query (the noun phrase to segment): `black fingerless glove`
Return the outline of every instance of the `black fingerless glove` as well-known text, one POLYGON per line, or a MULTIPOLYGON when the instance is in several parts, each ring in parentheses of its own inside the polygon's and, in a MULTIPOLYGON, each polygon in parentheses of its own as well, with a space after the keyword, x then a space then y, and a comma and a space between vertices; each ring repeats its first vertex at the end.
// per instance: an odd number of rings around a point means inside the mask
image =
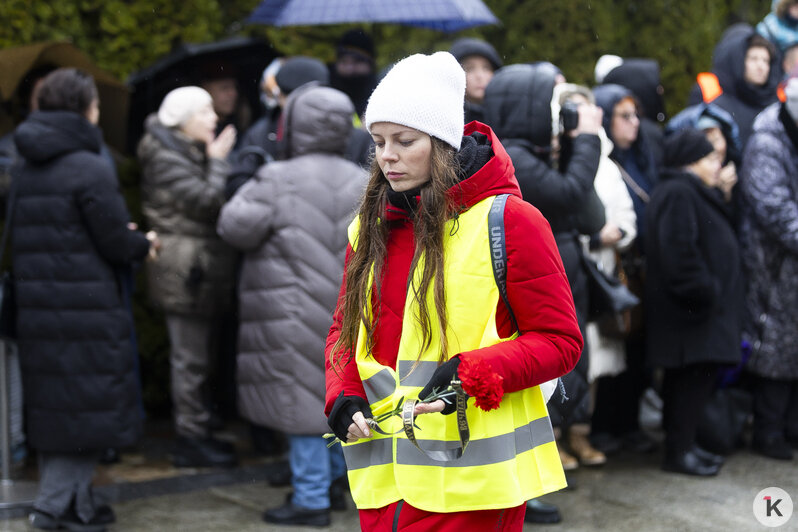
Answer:
POLYGON ((362 412, 366 419, 373 418, 373 414, 367 401, 358 396, 345 396, 341 391, 335 402, 328 417, 328 424, 332 431, 342 442, 346 442, 347 438, 348 428, 353 422, 352 416, 358 412, 362 412))
MULTIPOLYGON (((419 399, 423 400, 430 396, 435 391, 441 392, 450 386, 450 383, 457 374, 457 370, 460 363, 460 357, 453 357, 445 363, 437 368, 429 381, 426 385, 419 393, 419 399)), ((444 401, 445 405, 442 414, 447 415, 453 413, 456 409, 456 403, 453 396, 448 402, 444 401)))

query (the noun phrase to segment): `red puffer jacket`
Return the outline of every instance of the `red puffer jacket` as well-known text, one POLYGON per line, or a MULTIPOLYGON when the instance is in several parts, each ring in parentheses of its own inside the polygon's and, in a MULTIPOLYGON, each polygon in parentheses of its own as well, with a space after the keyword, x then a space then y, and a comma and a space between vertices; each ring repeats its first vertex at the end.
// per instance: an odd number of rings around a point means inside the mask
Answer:
MULTIPOLYGON (((549 225, 537 209, 522 200, 512 163, 499 140, 488 126, 477 122, 466 125, 465 134, 482 133, 489 139, 494 154, 484 166, 451 190, 458 195, 456 203, 470 207, 488 196, 510 193, 505 210, 506 247, 508 259, 507 294, 521 333, 515 340, 459 354, 463 358, 478 352, 478 356, 489 362, 494 371, 503 377, 504 390, 509 393, 534 386, 565 374, 576 365, 583 346, 583 340, 578 328, 570 287, 549 225)), ((414 250, 413 225, 406 213, 390 205, 385 218, 391 223, 388 241, 380 310, 375 338, 374 358, 382 364, 395 369, 400 339, 407 282, 414 250)), ((339 393, 366 397, 354 360, 335 372, 329 361, 331 348, 339 337, 342 320, 339 295, 339 304, 326 342, 327 382, 325 413, 329 413, 339 393)), ((507 308, 500 298, 497 310, 497 329, 504 338, 514 333, 507 308)), ((346 278, 339 293, 344 294, 346 278)))

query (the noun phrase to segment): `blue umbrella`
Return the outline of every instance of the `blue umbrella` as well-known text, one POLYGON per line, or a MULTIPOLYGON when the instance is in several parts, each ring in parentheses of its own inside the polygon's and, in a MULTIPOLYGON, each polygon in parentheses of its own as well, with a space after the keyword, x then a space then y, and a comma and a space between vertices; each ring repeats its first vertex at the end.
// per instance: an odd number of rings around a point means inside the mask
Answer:
POLYGON ((320 25, 367 22, 402 24, 448 32, 453 32, 481 25, 501 23, 481 0, 263 0, 250 16, 248 22, 279 26, 320 25))

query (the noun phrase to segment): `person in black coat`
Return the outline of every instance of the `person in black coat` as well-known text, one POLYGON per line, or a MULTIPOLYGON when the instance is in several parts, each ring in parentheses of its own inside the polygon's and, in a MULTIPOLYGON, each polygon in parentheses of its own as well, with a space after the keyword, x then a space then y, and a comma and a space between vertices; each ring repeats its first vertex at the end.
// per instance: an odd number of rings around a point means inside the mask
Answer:
POLYGON ((695 442, 698 419, 713 390, 720 368, 740 362, 743 286, 740 251, 728 206, 718 188, 722 159, 701 131, 692 128, 677 132, 665 141, 665 170, 660 184, 654 192, 647 211, 649 230, 646 296, 649 303, 647 315, 647 360, 650 365, 664 368, 662 391, 664 405, 663 424, 666 434, 663 470, 699 476, 715 475, 719 470, 723 459, 698 447, 695 442))
POLYGON ((133 230, 112 168, 100 154, 102 138, 96 125, 99 114, 97 91, 92 77, 76 69, 58 69, 46 77, 38 94, 39 109, 16 129, 15 140, 22 162, 12 185, 17 198, 11 208, 13 269, 16 280, 18 342, 23 375, 29 443, 40 453, 40 485, 30 522, 37 528, 48 529, 66 526, 71 530, 100 530, 115 518, 108 506, 96 506, 91 493, 92 474, 102 449, 135 445, 141 434, 140 393, 130 338, 133 325, 123 299, 120 284, 120 270, 145 257, 152 246, 157 247, 157 237, 133 230))
MULTIPOLYGON (((601 110, 594 105, 585 103, 578 107, 578 123, 575 129, 568 131, 553 131, 551 105, 559 70, 551 63, 539 63, 534 65, 522 64, 506 66, 497 72, 486 89, 484 104, 484 118, 500 139, 512 160, 524 200, 538 208, 551 225, 572 291, 580 328, 584 331, 588 302, 587 278, 581 258, 582 248, 577 235, 598 233, 605 223, 604 207, 595 192, 594 181, 598 169, 601 152, 601 142, 598 135, 602 116, 601 110)), ((589 397, 587 385, 588 351, 585 347, 576 369, 563 378, 570 401, 563 402, 556 392, 549 404, 553 424, 566 429, 575 423, 586 423, 589 419, 589 397)), ((560 450, 565 468, 577 467, 576 459, 560 450)))
POLYGON ((738 23, 728 28, 722 36, 713 53, 712 70, 723 93, 713 99, 711 94, 703 94, 701 86, 697 85, 689 95, 688 105, 694 105, 703 100, 712 102, 731 114, 739 127, 741 144, 744 148, 752 132, 753 122, 757 115, 769 105, 777 100, 777 86, 782 75, 777 52, 769 41, 756 33, 753 27, 745 23, 738 23))

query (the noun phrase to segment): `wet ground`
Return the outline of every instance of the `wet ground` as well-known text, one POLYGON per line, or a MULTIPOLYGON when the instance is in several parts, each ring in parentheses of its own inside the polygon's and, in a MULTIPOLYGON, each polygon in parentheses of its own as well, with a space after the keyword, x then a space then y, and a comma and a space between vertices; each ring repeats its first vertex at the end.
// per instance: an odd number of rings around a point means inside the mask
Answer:
MULTIPOLYGON (((527 525, 524 530, 581 531, 734 531, 769 530, 755 520, 752 509, 755 496, 762 489, 773 486, 786 490, 798 505, 798 461, 780 462, 761 457, 743 449, 731 456, 718 477, 706 479, 661 472, 659 468, 660 453, 638 454, 629 452, 613 455, 605 466, 579 469, 568 474, 570 489, 546 496, 543 500, 559 505, 564 520, 558 525, 527 525)), ((291 488, 270 486, 267 479, 280 468, 280 457, 262 458, 244 449, 242 466, 232 470, 178 470, 170 467, 163 442, 150 438, 142 452, 124 454, 121 463, 101 468, 97 476, 98 493, 113 503, 118 519, 110 531, 299 531, 320 529, 296 527, 279 527, 262 523, 260 516, 264 508, 281 505, 291 488)), ((0 531, 30 531, 22 510, 0 510, 0 531)), ((333 525, 325 530, 338 532, 359 530, 356 512, 350 503, 350 511, 333 513, 333 525)), ((798 517, 794 516, 789 522, 776 530, 798 530, 798 517)))

